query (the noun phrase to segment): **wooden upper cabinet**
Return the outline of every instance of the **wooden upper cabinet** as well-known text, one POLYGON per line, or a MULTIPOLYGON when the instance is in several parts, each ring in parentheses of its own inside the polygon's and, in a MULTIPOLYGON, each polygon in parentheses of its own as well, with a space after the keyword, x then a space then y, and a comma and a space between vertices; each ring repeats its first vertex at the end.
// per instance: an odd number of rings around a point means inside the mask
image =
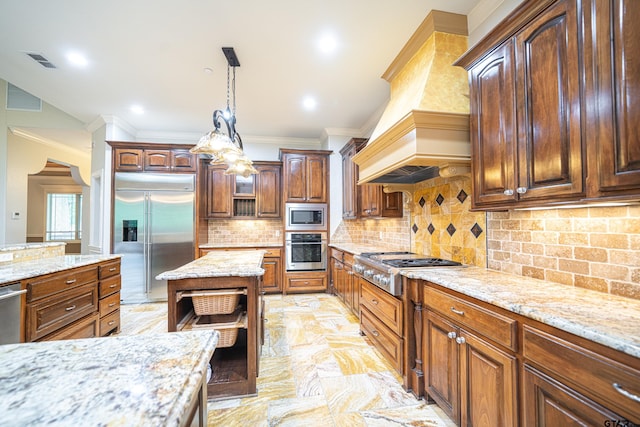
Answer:
POLYGON ((329 173, 328 158, 330 151, 281 150, 281 159, 283 163, 283 182, 284 186, 285 202, 290 202, 327 203, 328 173, 329 173))
POLYGON ((152 171, 171 172, 171 150, 150 150, 144 150, 144 170, 148 171, 152 171))
POLYGON ((197 155, 190 153, 188 149, 177 147, 173 144, 134 143, 123 142, 109 142, 114 148, 114 172, 134 172, 195 173, 197 166, 197 155))
POLYGON ((593 196, 638 197, 640 186, 640 104, 640 62, 638 58, 640 51, 640 2, 633 0, 590 0, 595 7, 585 8, 586 33, 592 36, 586 40, 587 53, 595 58, 586 64, 592 66, 587 68, 587 82, 591 83, 587 101, 589 131, 586 136, 587 142, 590 173, 588 179, 590 192, 593 196), (595 16, 590 15, 593 10, 597 11, 595 16), (593 40, 595 45, 590 44, 593 40))
POLYGON ((353 219, 357 218, 358 212, 358 192, 357 188, 358 172, 358 166, 353 162, 352 158, 357 152, 359 145, 365 146, 366 139, 358 139, 354 138, 342 148, 340 152, 342 156, 342 180, 343 186, 342 201, 343 211, 342 215, 344 219, 353 219))
POLYGON ((575 1, 559 1, 538 14, 516 33, 502 41, 488 53, 469 65, 465 56, 459 61, 469 69, 471 93, 471 125, 474 207, 479 208, 518 206, 551 202, 578 200, 584 196, 580 96, 580 78, 578 37, 579 31, 575 1))
POLYGON ((579 32, 576 0, 558 1, 534 19, 515 37, 516 79, 516 103, 517 107, 519 175, 517 187, 512 188, 520 200, 536 199, 541 200, 580 199, 583 194, 582 138, 581 128, 579 46, 578 39, 579 32))
POLYGON ((114 151, 114 165, 115 171, 126 171, 137 172, 143 170, 143 149, 125 148, 116 148, 114 151))
POLYGON ((226 165, 221 166, 215 165, 210 165, 207 167, 206 180, 206 211, 205 216, 208 218, 229 218, 233 215, 232 204, 232 176, 224 173, 226 169, 226 165))
POLYGON ((256 168, 259 172, 257 176, 257 206, 256 213, 259 218, 281 218, 281 210, 281 168, 280 164, 275 165, 257 165, 256 168))

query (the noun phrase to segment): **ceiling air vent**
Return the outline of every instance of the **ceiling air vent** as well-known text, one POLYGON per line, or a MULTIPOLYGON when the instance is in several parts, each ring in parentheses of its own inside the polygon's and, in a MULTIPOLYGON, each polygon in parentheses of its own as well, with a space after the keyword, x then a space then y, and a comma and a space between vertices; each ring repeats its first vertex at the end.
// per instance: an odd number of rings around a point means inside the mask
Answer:
POLYGON ((55 68, 57 67, 53 64, 41 54, 33 53, 26 53, 27 55, 40 64, 44 67, 47 68, 55 68))

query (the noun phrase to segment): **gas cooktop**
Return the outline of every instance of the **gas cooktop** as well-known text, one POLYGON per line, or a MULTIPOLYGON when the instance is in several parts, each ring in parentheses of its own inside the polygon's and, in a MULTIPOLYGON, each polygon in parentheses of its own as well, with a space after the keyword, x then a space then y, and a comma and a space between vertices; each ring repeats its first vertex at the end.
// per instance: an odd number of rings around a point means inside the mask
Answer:
POLYGON ((385 290, 393 295, 398 296, 402 294, 402 279, 399 273, 399 269, 415 268, 436 267, 461 266, 461 263, 445 259, 430 257, 423 255, 405 251, 401 252, 375 252, 363 253, 356 255, 353 270, 375 285, 385 290))

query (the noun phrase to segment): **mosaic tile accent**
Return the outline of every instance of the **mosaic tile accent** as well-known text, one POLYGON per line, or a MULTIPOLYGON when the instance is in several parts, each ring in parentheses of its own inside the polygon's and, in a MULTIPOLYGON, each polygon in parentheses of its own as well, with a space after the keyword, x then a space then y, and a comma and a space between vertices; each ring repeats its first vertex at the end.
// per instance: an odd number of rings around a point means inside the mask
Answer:
POLYGON ((426 199, 425 201, 424 197, 421 197, 419 201, 419 203, 420 207, 424 207, 425 203, 426 205, 426 199))
POLYGON ((427 229, 431 235, 432 234, 433 234, 435 230, 435 227, 430 223, 427 229))
POLYGON ((477 239, 483 231, 483 230, 476 222, 470 231, 477 239))
POLYGON ((441 206, 445 200, 444 196, 441 195, 443 194, 438 194, 438 195, 435 200, 438 205, 441 206))
POLYGON ((463 202, 467 199, 468 195, 464 190, 460 190, 460 191, 457 196, 457 198, 460 202, 461 203, 465 203, 463 202))
POLYGON ((416 233, 417 233, 418 229, 419 229, 417 225, 415 223, 412 227, 413 232, 416 233))
POLYGON ((450 223, 446 229, 450 236, 453 236, 455 234, 456 230, 455 226, 454 225, 450 223))

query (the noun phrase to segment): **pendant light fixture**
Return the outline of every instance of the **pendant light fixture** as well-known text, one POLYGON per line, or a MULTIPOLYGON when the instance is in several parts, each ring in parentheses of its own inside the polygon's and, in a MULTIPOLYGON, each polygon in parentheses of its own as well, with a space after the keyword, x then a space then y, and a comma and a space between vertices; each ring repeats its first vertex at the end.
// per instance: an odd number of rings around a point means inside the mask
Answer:
POLYGON ((227 60, 227 101, 225 110, 216 109, 213 113, 213 119, 214 129, 203 136, 194 147, 190 149, 191 153, 208 155, 212 157, 211 164, 228 164, 225 174, 235 174, 247 177, 258 172, 253 166, 252 161, 244 155, 242 141, 240 136, 235 130, 236 118, 235 85, 235 70, 240 64, 233 48, 223 47, 222 50, 227 60), (224 122, 226 129, 226 135, 221 128, 224 122), (230 92, 233 96, 233 103, 230 105, 230 92), (233 78, 231 81, 231 70, 233 70, 233 78))

